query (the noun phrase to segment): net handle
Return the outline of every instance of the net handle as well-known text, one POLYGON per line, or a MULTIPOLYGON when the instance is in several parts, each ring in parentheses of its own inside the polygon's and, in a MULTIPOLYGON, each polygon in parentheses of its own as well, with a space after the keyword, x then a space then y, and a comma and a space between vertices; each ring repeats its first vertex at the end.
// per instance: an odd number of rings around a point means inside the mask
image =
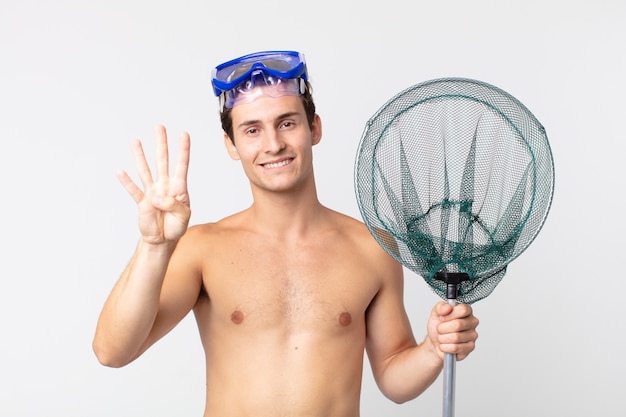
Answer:
MULTIPOLYGON (((455 395, 456 363, 456 354, 445 353, 444 358, 443 380, 444 384, 443 395, 443 417, 454 417, 455 395)), ((435 280, 440 280, 446 283, 446 296, 448 304, 454 307, 457 305, 458 288, 461 282, 469 280, 469 276, 467 273, 447 272, 439 271, 435 276, 435 280)))
MULTIPOLYGON (((444 360, 443 380, 444 384, 443 395, 443 417, 454 417, 455 393, 456 363, 456 354, 445 353, 444 360)), ((455 306, 456 304, 456 300, 448 300, 448 304, 455 306)))

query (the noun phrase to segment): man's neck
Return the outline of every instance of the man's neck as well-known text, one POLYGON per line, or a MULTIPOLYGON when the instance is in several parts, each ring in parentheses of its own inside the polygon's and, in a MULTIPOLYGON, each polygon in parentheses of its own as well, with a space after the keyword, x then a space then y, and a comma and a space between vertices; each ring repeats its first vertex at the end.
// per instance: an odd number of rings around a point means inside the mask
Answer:
POLYGON ((297 237, 306 234, 320 225, 326 211, 325 207, 319 202, 314 184, 302 189, 285 192, 273 192, 257 190, 254 194, 254 202, 248 211, 251 221, 260 232, 276 235, 297 237))

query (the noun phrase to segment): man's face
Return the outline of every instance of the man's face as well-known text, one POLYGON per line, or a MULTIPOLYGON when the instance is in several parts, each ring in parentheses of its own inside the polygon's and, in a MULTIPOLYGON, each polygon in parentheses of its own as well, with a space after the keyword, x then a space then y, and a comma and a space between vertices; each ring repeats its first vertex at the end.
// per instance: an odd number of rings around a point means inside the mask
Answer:
POLYGON ((272 97, 268 95, 260 95, 255 101, 236 106, 232 109, 233 133, 234 145, 226 134, 224 138, 227 149, 232 158, 240 161, 253 187, 276 191, 286 191, 296 188, 307 181, 313 181, 312 154, 312 147, 321 140, 321 123, 317 115, 310 129, 303 105, 299 96, 272 97))

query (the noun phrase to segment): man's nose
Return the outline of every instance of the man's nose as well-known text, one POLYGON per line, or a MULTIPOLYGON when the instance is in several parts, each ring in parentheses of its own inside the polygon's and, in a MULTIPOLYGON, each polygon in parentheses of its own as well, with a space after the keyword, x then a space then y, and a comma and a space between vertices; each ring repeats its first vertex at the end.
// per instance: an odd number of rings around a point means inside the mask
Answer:
POLYGON ((264 143, 265 151, 269 153, 274 153, 278 152, 284 148, 285 144, 281 137, 280 133, 275 129, 267 129, 264 143))

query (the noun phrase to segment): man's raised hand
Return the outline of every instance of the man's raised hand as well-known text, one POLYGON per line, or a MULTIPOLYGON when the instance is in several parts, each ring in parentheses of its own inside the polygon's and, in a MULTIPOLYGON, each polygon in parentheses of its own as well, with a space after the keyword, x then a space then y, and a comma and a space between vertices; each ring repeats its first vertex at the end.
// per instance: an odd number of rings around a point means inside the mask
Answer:
POLYGON ((156 244, 176 242, 186 232, 191 214, 190 203, 187 187, 187 179, 190 151, 190 136, 185 132, 180 134, 178 153, 174 175, 170 177, 169 172, 169 156, 166 130, 164 126, 158 125, 155 130, 156 142, 156 180, 154 180, 140 140, 134 140, 131 145, 139 177, 143 186, 143 190, 137 186, 125 171, 121 170, 116 174, 119 180, 138 205, 139 213, 139 228, 144 241, 151 244, 156 244))

